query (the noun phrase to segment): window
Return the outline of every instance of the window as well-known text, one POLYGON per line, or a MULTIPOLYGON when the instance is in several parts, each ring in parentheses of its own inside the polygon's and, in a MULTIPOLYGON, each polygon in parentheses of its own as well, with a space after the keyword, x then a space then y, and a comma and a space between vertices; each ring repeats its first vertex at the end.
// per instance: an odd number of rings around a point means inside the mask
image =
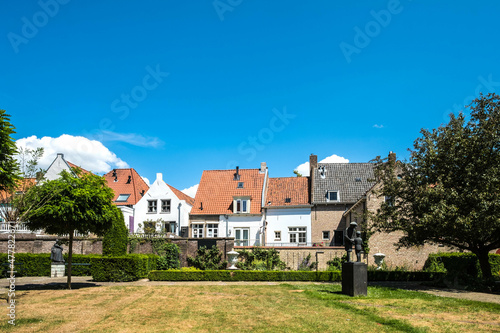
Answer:
POLYGON ((344 245, 344 231, 342 230, 335 230, 334 233, 334 244, 335 246, 339 246, 344 245))
POLYGON ((339 194, 339 192, 337 191, 328 191, 327 194, 327 201, 340 201, 339 194))
POLYGON ((330 240, 330 231, 323 231, 322 234, 322 239, 325 240, 330 240))
POLYGON ((163 222, 162 225, 162 232, 167 233, 175 233, 176 231, 176 222, 174 221, 169 221, 167 222, 163 222))
POLYGON ((291 198, 285 198, 285 203, 291 203, 291 198))
POLYGON ((290 227, 289 230, 289 242, 292 243, 306 243, 307 238, 306 235, 306 227, 290 227))
POLYGON ((249 213, 250 209, 250 200, 241 198, 239 198, 234 200, 234 213, 249 213))
POLYGON ((116 202, 126 202, 130 196, 130 194, 120 194, 116 200, 116 202))
POLYGON ((281 239, 281 231, 276 231, 274 232, 275 236, 275 241, 280 241, 281 239))
POLYGON ((202 224, 193 224, 192 227, 192 237, 195 238, 203 238, 204 225, 202 224))
POLYGON ((235 246, 248 246, 249 244, 249 229, 247 228, 235 228, 235 246))
POLYGON ((218 224, 207 224, 207 237, 214 237, 214 238, 218 237, 218 224))
POLYGON ((361 178, 357 177, 356 179, 355 177, 355 182, 360 182, 363 180, 361 178))
POLYGON ((237 188, 244 188, 244 183, 242 182, 238 182, 238 184, 237 188))
POLYGON ((148 213, 156 213, 157 211, 157 200, 148 200, 148 213))
POLYGON ((169 199, 165 200, 161 200, 161 212, 164 213, 170 213, 171 207, 171 200, 169 199))

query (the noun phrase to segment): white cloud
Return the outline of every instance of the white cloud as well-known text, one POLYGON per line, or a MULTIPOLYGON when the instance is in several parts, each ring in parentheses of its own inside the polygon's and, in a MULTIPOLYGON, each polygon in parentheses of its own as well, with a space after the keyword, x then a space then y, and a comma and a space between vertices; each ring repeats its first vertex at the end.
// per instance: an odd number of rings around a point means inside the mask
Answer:
MULTIPOLYGON (((327 157, 320 161, 318 162, 321 163, 349 163, 349 160, 343 157, 334 154, 332 155, 327 157)), ((309 176, 309 162, 306 162, 301 164, 295 168, 302 176, 309 176)))
POLYGON ((193 198, 195 197, 199 184, 195 184, 197 185, 194 185, 181 191, 182 192, 187 195, 193 198))
POLYGON ((141 177, 145 182, 148 186, 151 186, 150 182, 148 178, 144 177, 141 176, 141 177))
POLYGON ((57 153, 63 153, 66 160, 89 171, 96 173, 105 173, 114 168, 129 168, 128 164, 119 158, 99 141, 88 139, 84 137, 64 134, 57 138, 49 137, 45 137, 39 138, 35 136, 20 139, 16 141, 18 147, 33 149, 40 147, 44 148, 44 153, 39 162, 39 167, 43 169, 47 169, 56 157, 57 153))
POLYGON ((380 129, 384 127, 381 123, 380 125, 378 124, 374 124, 373 127, 376 128, 380 129))
POLYGON ((124 142, 136 146, 143 147, 147 147, 158 148, 164 145, 164 142, 158 138, 154 137, 146 137, 142 135, 134 133, 119 133, 108 131, 102 131, 100 137, 101 141, 115 141, 124 142))

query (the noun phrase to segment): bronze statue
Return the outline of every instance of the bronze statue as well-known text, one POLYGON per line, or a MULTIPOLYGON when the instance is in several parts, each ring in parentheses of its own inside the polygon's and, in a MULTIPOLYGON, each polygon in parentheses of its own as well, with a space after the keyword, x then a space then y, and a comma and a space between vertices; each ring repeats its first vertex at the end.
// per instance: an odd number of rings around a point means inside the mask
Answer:
POLYGON ((363 253, 363 241, 361 237, 361 233, 360 231, 356 231, 356 236, 353 243, 354 243, 355 251, 357 259, 357 262, 361 262, 361 253, 363 253))
POLYGON ((352 247, 354 243, 354 240, 356 232, 357 223, 355 222, 351 222, 349 226, 345 231, 344 237, 345 243, 345 249, 347 253, 347 262, 351 262, 351 257, 352 247))
POLYGON ((51 259, 53 264, 64 264, 65 260, 64 262, 63 254, 62 253, 63 249, 61 245, 59 245, 59 240, 56 240, 56 241, 51 250, 51 254, 50 259, 51 259))

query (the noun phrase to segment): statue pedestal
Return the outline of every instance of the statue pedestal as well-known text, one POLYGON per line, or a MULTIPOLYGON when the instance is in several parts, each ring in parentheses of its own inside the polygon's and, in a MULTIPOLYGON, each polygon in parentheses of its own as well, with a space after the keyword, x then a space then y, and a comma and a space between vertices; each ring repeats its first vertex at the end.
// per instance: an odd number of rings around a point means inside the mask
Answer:
POLYGON ((51 264, 51 277, 64 277, 65 275, 65 265, 63 264, 51 264))
POLYGON ((359 262, 347 262, 342 265, 342 293, 348 295, 352 296, 367 295, 367 265, 363 263, 359 262))

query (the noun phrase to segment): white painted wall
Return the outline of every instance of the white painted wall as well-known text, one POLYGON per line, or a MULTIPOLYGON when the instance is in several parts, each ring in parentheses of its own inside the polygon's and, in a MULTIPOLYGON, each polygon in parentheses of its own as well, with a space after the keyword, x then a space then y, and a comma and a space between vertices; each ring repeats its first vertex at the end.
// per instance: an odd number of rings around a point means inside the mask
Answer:
POLYGON ((67 163, 64 158, 64 154, 58 153, 55 159, 46 171, 44 176, 46 180, 54 180, 59 178, 62 171, 65 170, 71 173, 71 169, 69 165, 67 163))
POLYGON ((267 223, 266 230, 266 245, 269 245, 283 243, 289 243, 289 227, 307 227, 306 239, 307 237, 307 243, 311 243, 311 208, 297 208, 273 209, 267 208, 266 219, 267 223), (275 231, 281 231, 281 241, 275 241, 275 231))
MULTIPOLYGON (((179 223, 179 213, 180 215, 180 227, 187 227, 189 224, 189 214, 192 206, 184 200, 180 200, 173 192, 167 184, 163 181, 161 173, 158 173, 155 181, 151 185, 149 189, 134 207, 135 211, 134 226, 134 232, 140 232, 144 231, 138 227, 140 223, 144 228, 144 221, 149 220, 156 220, 161 219, 165 221, 170 221, 179 223), (171 202, 171 206, 170 213, 161 213, 161 200, 165 200, 170 198, 171 202), (157 213, 148 213, 148 200, 157 200, 157 213)), ((181 229, 177 226, 176 234, 178 235, 181 229)), ((157 230, 160 231, 160 226, 157 226, 157 230)))
POLYGON ((234 215, 227 215, 227 220, 225 215, 221 215, 219 221, 220 221, 219 228, 221 237, 236 237, 235 228, 249 228, 249 246, 257 246, 262 245, 263 231, 263 215, 256 215, 236 214, 234 215))

